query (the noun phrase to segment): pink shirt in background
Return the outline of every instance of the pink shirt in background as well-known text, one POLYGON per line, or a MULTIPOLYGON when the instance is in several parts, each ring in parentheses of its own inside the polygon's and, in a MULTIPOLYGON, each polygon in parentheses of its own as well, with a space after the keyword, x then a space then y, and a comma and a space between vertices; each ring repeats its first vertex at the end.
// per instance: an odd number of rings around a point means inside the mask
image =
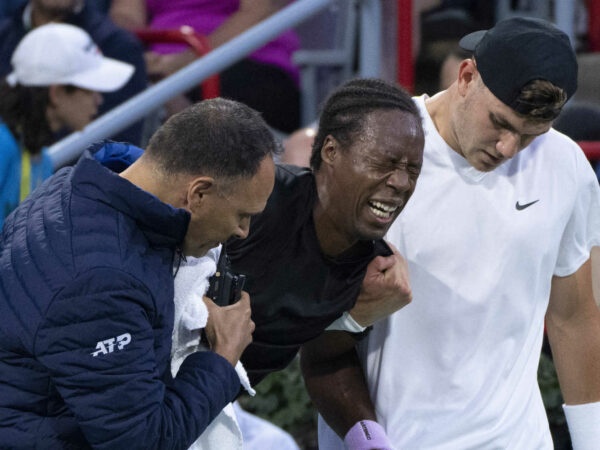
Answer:
MULTIPOLYGON (((204 35, 209 35, 239 8, 239 0, 146 0, 150 22, 149 27, 153 29, 176 29, 183 25, 191 26, 197 32, 204 35)), ((250 59, 261 63, 275 65, 288 72, 298 84, 299 76, 298 70, 292 63, 292 55, 300 46, 299 38, 293 30, 289 30, 249 55, 250 59)), ((150 48, 154 51, 162 54, 179 52, 185 49, 186 45, 170 44, 155 44, 150 48)))

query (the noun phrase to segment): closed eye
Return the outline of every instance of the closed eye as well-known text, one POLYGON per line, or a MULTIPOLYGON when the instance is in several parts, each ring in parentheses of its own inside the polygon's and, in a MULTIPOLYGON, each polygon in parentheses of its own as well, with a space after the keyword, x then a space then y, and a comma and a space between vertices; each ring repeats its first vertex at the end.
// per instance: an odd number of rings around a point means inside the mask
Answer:
POLYGON ((511 132, 516 133, 517 133, 517 131, 514 126, 507 122, 501 118, 498 117, 492 113, 489 113, 489 118, 494 127, 498 129, 505 129, 511 132))

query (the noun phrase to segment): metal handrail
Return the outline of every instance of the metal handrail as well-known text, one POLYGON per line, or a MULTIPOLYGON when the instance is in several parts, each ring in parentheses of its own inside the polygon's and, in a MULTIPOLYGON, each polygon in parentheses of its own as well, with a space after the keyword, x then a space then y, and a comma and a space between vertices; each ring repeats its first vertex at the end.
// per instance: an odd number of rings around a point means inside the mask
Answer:
POLYGON ((380 0, 361 0, 359 5, 360 15, 360 34, 359 69, 360 77, 376 77, 380 75, 381 71, 381 53, 382 44, 381 23, 382 9, 380 0))
POLYGON ((78 157, 89 144, 115 134, 144 117, 170 99, 189 90, 206 78, 221 71, 276 37, 284 31, 297 25, 331 4, 335 0, 298 0, 254 26, 185 67, 123 103, 95 120, 80 131, 73 133, 48 148, 48 152, 55 168, 71 163, 78 157))
MULTIPOLYGON (((143 28, 134 30, 134 34, 145 44, 158 43, 182 43, 186 44, 195 52, 198 57, 204 56, 211 51, 211 47, 206 36, 199 34, 190 26, 185 25, 175 29, 157 29, 143 28)), ((201 82, 201 98, 206 99, 218 97, 220 93, 220 79, 218 74, 214 74, 201 82)))

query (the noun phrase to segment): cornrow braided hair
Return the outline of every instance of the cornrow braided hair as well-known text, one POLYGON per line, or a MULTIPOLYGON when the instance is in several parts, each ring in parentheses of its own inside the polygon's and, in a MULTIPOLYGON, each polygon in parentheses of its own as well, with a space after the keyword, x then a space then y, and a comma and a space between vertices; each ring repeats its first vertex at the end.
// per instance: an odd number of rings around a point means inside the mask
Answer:
POLYGON ((420 117, 419 112, 409 93, 400 87, 379 79, 363 78, 351 80, 333 91, 326 101, 320 116, 318 131, 313 144, 310 165, 315 172, 320 168, 321 162, 320 152, 327 136, 331 135, 340 143, 342 148, 346 148, 355 136, 362 131, 365 116, 373 111, 383 109, 398 109, 420 117))

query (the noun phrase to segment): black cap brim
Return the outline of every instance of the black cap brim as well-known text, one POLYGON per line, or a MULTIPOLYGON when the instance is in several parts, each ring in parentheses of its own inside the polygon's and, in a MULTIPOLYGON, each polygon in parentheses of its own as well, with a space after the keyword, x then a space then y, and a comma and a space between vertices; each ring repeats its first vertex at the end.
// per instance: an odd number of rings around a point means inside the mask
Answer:
POLYGON ((540 19, 521 17, 516 17, 499 21, 491 30, 480 30, 464 36, 459 42, 460 47, 472 52, 477 63, 477 69, 485 85, 497 98, 517 112, 525 114, 527 103, 519 100, 523 87, 535 80, 545 80, 564 90, 568 99, 575 92, 577 85, 577 65, 576 56, 568 36, 550 22, 540 19))
POLYGON ((480 31, 473 32, 463 37, 459 42, 459 46, 464 49, 470 51, 474 51, 477 45, 481 40, 488 30, 478 30, 480 31))

